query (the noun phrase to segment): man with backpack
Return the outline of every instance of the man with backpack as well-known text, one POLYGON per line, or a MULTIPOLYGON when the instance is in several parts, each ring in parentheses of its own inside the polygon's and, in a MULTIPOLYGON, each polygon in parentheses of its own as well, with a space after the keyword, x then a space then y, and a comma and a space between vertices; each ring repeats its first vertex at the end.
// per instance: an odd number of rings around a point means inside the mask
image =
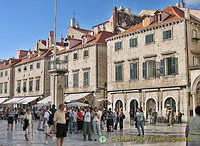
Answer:
POLYGON ((53 128, 53 122, 54 114, 50 111, 48 105, 46 108, 46 111, 44 115, 43 128, 45 132, 46 136, 46 140, 45 143, 48 144, 48 137, 51 137, 53 139, 53 143, 55 143, 56 138, 53 137, 50 133, 53 128))

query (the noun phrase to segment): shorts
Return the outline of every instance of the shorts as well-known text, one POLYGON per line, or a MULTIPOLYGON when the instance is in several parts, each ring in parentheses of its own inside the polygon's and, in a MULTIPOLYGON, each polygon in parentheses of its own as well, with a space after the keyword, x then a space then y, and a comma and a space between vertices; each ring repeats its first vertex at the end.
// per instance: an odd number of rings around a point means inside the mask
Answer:
POLYGON ((61 138, 66 137, 66 124, 61 124, 57 123, 56 128, 57 129, 56 136, 57 138, 61 138))
POLYGON ((13 119, 13 117, 9 117, 8 120, 8 124, 13 124, 14 117, 13 119))
POLYGON ((130 117, 130 120, 133 120, 133 117, 130 117))
POLYGON ((53 128, 53 125, 48 125, 46 127, 45 125, 44 131, 46 135, 48 133, 49 134, 53 128))

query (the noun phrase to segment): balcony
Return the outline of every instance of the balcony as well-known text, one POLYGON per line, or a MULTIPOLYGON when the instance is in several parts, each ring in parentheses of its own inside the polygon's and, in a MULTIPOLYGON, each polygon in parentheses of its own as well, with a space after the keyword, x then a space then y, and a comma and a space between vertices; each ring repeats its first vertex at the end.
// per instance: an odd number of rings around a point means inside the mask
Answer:
POLYGON ((48 68, 49 72, 67 72, 68 70, 68 61, 64 60, 52 60, 54 61, 49 61, 48 64, 48 68))

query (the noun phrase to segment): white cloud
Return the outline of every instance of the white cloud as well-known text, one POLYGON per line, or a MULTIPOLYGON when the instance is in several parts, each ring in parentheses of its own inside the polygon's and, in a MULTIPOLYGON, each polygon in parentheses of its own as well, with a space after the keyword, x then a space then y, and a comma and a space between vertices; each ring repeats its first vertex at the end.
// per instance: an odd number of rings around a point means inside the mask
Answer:
POLYGON ((200 4, 200 0, 186 0, 186 4, 190 5, 195 6, 200 4))

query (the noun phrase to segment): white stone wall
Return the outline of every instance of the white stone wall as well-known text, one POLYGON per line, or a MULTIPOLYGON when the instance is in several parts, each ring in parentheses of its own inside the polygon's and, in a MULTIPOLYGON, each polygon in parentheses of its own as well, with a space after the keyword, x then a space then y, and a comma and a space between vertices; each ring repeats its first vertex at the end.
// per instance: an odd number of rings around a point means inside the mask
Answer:
POLYGON ((3 72, 3 77, 0 76, 0 84, 3 84, 2 95, 0 92, 0 97, 7 97, 11 96, 12 92, 12 86, 11 88, 12 78, 12 73, 11 69, 12 71, 11 67, 7 67, 7 68, 0 69, 0 73, 3 72), (5 93, 5 83, 7 83, 7 93, 5 93), (7 76, 5 76, 5 72, 7 71, 7 76))

